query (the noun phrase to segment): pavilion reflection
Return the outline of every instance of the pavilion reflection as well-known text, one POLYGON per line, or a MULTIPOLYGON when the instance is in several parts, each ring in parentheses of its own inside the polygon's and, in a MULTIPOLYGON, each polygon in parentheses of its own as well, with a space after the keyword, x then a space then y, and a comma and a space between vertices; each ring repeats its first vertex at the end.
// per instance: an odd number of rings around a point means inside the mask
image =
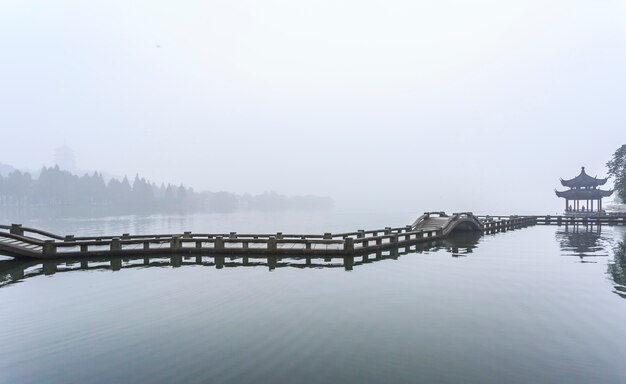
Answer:
POLYGON ((446 239, 424 243, 420 243, 404 246, 381 252, 359 255, 324 257, 317 257, 233 256, 208 255, 200 256, 177 255, 140 258, 63 259, 45 260, 0 260, 0 287, 8 285, 29 278, 43 275, 48 276, 63 272, 105 270, 118 271, 124 269, 170 267, 176 268, 189 265, 212 267, 218 269, 240 267, 267 267, 270 271, 281 268, 342 268, 348 271, 358 267, 386 260, 396 260, 400 257, 408 254, 427 253, 443 250, 449 253, 454 257, 465 256, 475 250, 480 238, 480 234, 466 232, 455 234, 446 239))
POLYGON ((567 225, 561 229, 557 230, 556 234, 556 238, 560 246, 562 256, 569 256, 578 257, 582 263, 589 262, 595 262, 592 258, 599 257, 609 257, 610 238, 602 233, 602 227, 597 225, 567 225))
POLYGON ((563 256, 574 256, 579 258, 582 263, 595 263, 594 258, 599 257, 609 257, 613 252, 613 260, 609 260, 607 273, 613 282, 614 292, 622 298, 626 298, 626 232, 623 236, 623 239, 614 244, 613 233, 609 234, 603 231, 601 226, 594 225, 594 226, 575 225, 573 226, 565 226, 564 229, 557 231, 556 236, 561 248, 561 252, 563 256))

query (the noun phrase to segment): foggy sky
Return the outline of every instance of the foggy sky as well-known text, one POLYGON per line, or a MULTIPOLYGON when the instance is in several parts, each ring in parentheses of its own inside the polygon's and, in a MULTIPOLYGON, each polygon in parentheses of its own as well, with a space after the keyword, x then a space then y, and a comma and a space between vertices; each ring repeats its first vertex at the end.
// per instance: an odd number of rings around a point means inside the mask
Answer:
POLYGON ((287 194, 312 193, 334 197, 338 205, 373 211, 388 209, 467 210, 483 213, 550 213, 563 210, 563 201, 552 193, 560 178, 575 177, 583 164, 591 175, 605 176, 605 163, 626 138, 626 74, 626 3, 619 1, 519 1, 275 1, 56 1, 0 0, 0 162, 31 169, 53 164, 54 149, 65 142, 75 150, 79 168, 132 176, 137 172, 152 180, 181 183, 200 189, 258 193, 272 189, 287 194))

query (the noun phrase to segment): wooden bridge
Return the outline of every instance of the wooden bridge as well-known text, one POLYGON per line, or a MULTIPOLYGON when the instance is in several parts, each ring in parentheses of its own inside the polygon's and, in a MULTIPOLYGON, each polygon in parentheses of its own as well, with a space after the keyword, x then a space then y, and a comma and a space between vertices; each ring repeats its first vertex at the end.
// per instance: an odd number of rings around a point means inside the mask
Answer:
POLYGON ((17 258, 40 259, 69 259, 130 256, 139 257, 154 255, 175 254, 261 255, 265 257, 300 256, 315 256, 320 257, 368 254, 379 251, 392 250, 408 245, 433 241, 447 238, 454 231, 474 231, 480 233, 496 233, 535 224, 537 219, 531 216, 483 217, 479 218, 470 212, 456 213, 448 215, 443 212, 427 212, 416 220, 413 224, 402 227, 377 229, 342 233, 306 234, 239 234, 235 232, 214 234, 185 232, 180 234, 134 235, 126 233, 119 236, 78 236, 70 235, 62 236, 34 228, 24 227, 18 224, 0 225, 0 253, 17 258))
POLYGON ((314 268, 319 269, 344 269, 349 272, 355 268, 386 260, 397 260, 404 255, 445 250, 449 252, 452 257, 462 257, 472 253, 477 244, 481 234, 477 232, 465 232, 456 234, 445 239, 435 240, 407 245, 394 250, 378 251, 370 254, 352 255, 336 255, 319 257, 313 256, 295 256, 278 257, 255 255, 232 255, 228 256, 215 254, 209 255, 183 255, 178 253, 167 255, 145 255, 141 258, 131 256, 70 259, 28 259, 24 258, 0 260, 0 287, 30 278, 80 270, 85 271, 116 271, 148 268, 197 266, 220 269, 229 268, 264 267, 270 270, 293 268, 298 269, 314 268))

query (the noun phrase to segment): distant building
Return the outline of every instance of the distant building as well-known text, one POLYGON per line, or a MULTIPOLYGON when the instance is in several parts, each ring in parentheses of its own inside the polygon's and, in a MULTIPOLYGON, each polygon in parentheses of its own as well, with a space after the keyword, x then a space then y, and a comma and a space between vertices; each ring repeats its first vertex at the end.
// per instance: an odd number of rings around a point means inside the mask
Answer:
POLYGON ((57 148, 55 152, 55 165, 58 165, 60 169, 72 172, 76 171, 76 163, 75 158, 74 151, 70 148, 64 143, 61 147, 57 148))
POLYGON ((566 180, 561 179, 561 184, 570 189, 565 191, 560 191, 554 190, 557 196, 565 199, 565 212, 603 212, 602 202, 602 198, 611 196, 614 190, 603 190, 596 187, 603 185, 607 182, 608 178, 601 179, 587 175, 585 171, 585 167, 582 167, 579 175, 572 179, 566 180))

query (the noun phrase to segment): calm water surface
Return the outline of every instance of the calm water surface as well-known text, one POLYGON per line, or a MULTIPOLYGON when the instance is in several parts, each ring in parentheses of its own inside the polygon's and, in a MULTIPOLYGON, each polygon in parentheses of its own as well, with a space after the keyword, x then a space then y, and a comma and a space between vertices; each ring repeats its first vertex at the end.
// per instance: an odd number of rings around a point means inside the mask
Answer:
MULTIPOLYGON (((123 262, 121 270, 112 271, 108 263, 83 271, 78 264, 55 263, 54 268, 0 260, 0 383, 136 383, 140 382, 231 383, 355 382, 376 383, 625 383, 626 374, 626 252, 625 227, 535 227, 482 237, 461 236, 427 249, 412 250, 394 257, 372 257, 347 272, 340 261, 321 262, 308 268, 298 260, 283 259, 274 269, 266 265, 233 267, 240 262, 233 260, 220 269, 207 265, 194 265, 194 257, 172 267, 170 259, 156 260, 149 267, 132 260, 123 262)), ((317 232, 404 225, 413 219, 397 214, 380 215, 354 214, 344 216, 283 214, 241 214, 233 215, 157 216, 70 220, 35 220, 22 222, 62 233, 180 232, 184 230, 317 232)))

